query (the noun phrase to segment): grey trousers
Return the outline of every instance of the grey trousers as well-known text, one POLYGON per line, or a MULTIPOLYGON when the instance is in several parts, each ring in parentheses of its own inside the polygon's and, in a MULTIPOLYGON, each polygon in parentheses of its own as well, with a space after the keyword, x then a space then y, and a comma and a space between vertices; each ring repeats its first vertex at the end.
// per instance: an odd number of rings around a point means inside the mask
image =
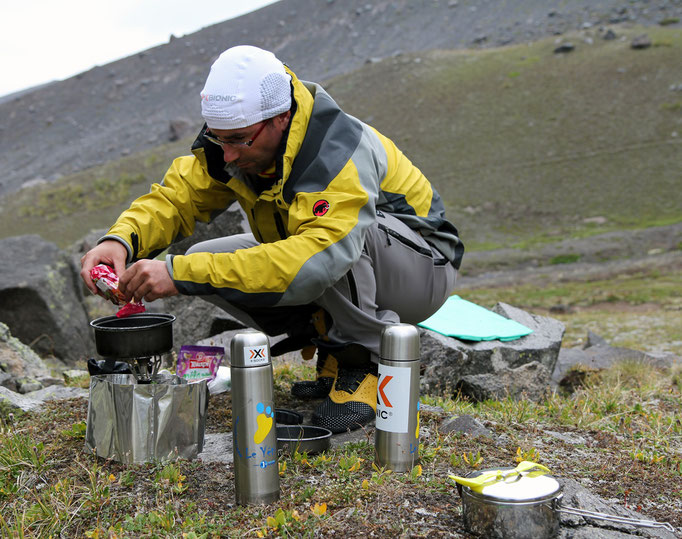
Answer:
MULTIPOLYGON (((293 307, 278 307, 251 309, 243 305, 235 306, 216 296, 201 296, 247 325, 272 336, 287 333, 296 333, 300 328, 294 327, 308 321, 310 314, 321 307, 329 314, 333 322, 327 333, 330 341, 339 345, 359 344, 369 350, 374 361, 378 359, 381 333, 384 327, 400 322, 416 324, 426 319, 440 308, 454 289, 457 271, 438 250, 430 246, 421 235, 391 215, 377 211, 377 220, 368 230, 360 259, 344 277, 327 290, 311 306, 293 307)), ((230 252, 259 245, 251 233, 218 238, 195 244, 186 252, 230 252)))

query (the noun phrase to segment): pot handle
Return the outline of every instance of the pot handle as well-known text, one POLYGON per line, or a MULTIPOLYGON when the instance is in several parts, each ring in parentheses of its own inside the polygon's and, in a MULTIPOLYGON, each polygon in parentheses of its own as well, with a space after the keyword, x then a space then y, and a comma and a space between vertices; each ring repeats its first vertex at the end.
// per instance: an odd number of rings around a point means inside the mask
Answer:
POLYGON ((560 512, 614 522, 628 524, 641 527, 658 528, 663 528, 674 533, 675 529, 671 524, 666 522, 660 522, 653 520, 648 520, 611 515, 582 509, 559 505, 555 509, 560 512))

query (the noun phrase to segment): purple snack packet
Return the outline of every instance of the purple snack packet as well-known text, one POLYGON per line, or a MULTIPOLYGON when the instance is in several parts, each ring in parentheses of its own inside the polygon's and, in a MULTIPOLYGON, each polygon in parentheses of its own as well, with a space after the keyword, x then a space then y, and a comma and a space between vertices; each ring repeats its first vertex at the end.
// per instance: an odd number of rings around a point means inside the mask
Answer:
POLYGON ((176 375, 189 381, 197 381, 205 379, 213 380, 216 376, 218 368, 225 356, 225 351, 223 347, 207 346, 201 346, 183 345, 180 350, 177 361, 176 375))

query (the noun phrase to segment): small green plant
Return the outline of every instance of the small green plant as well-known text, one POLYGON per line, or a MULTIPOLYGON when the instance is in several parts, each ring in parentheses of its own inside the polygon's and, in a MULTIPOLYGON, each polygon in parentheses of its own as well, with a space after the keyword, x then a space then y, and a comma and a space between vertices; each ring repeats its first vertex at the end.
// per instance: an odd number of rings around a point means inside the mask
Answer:
POLYGON ((349 455, 341 457, 339 461, 339 468, 345 472, 349 473, 354 472, 360 470, 365 459, 364 459, 353 453, 349 454, 349 455))
POLYGON ((81 421, 73 424, 71 428, 61 432, 67 437, 83 439, 85 436, 87 427, 85 422, 81 421))
POLYGON ((87 477, 86 491, 84 495, 84 506, 91 508, 96 512, 100 511, 105 504, 109 503, 111 495, 110 485, 115 479, 114 475, 109 474, 100 466, 95 457, 92 464, 88 469, 82 462, 77 461, 79 466, 86 471, 87 477))
POLYGON ((464 461, 461 455, 454 453, 452 453, 449 458, 450 465, 455 468, 458 468, 462 466, 464 461))
POLYGON ((518 447, 516 452, 515 461, 519 463, 523 461, 539 462, 539 454, 538 450, 534 447, 528 450, 524 450, 520 447, 518 447))
MULTIPOLYGON (((371 477, 369 481, 374 484, 380 486, 384 485, 389 478, 393 472, 385 467, 379 467, 376 463, 372 463, 372 467, 373 471, 371 477)), ((363 485, 364 487, 364 480, 363 485)))
POLYGON ((416 481, 422 476, 423 472, 422 466, 418 464, 411 469, 409 476, 411 481, 416 481))
POLYGON ((179 466, 174 463, 169 463, 158 472, 155 477, 155 484, 159 490, 166 490, 170 489, 171 493, 178 494, 183 492, 188 488, 184 484, 186 477, 182 472, 179 466))
POLYGON ((120 474, 119 478, 119 482, 121 485, 129 488, 133 486, 135 481, 135 473, 131 470, 126 470, 120 474))
POLYGON ((557 255, 553 257, 549 260, 549 264, 551 265, 566 264, 570 264, 575 263, 579 261, 582 255, 576 254, 563 254, 561 255, 557 255))
POLYGON ((484 460, 479 450, 475 453, 471 452, 466 452, 461 455, 465 463, 471 468, 476 469, 480 467, 484 460))
POLYGON ((275 512, 274 516, 268 516, 266 522, 269 529, 277 532, 281 535, 287 534, 292 531, 296 524, 301 518, 297 510, 292 510, 286 511, 280 508, 275 512))

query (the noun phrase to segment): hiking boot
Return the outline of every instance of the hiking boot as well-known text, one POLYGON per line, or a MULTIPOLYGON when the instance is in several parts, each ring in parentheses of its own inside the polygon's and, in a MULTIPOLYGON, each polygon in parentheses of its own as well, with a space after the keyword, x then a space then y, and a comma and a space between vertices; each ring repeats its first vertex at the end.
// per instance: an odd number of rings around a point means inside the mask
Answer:
POLYGON ((317 371, 317 376, 316 380, 299 381, 292 384, 291 393, 294 396, 305 399, 318 399, 328 396, 337 373, 337 361, 335 357, 318 350, 317 371))
POLYGON ((313 425, 327 428, 334 433, 338 433, 359 428, 374 420, 376 415, 377 393, 377 366, 373 363, 366 366, 351 368, 339 367, 337 376, 327 398, 313 411, 312 420, 313 425))

